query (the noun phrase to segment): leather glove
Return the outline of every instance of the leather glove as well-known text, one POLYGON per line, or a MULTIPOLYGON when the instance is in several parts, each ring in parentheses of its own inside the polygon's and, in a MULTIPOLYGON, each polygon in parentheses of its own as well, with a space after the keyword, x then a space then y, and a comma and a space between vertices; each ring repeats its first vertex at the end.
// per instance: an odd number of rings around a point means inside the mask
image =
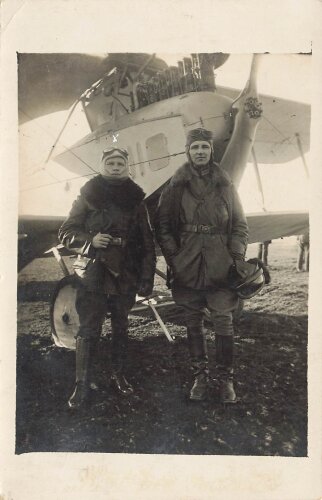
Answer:
POLYGON ((236 284, 246 278, 248 271, 249 266, 248 264, 244 262, 244 260, 234 258, 234 262, 233 263, 230 267, 228 275, 228 282, 232 285, 236 284))
POLYGON ((153 284, 148 280, 142 280, 142 281, 138 290, 137 293, 139 296, 146 297, 152 294, 153 288, 153 284))
POLYGON ((244 261, 245 259, 244 255, 243 254, 233 253, 231 255, 234 261, 244 261))

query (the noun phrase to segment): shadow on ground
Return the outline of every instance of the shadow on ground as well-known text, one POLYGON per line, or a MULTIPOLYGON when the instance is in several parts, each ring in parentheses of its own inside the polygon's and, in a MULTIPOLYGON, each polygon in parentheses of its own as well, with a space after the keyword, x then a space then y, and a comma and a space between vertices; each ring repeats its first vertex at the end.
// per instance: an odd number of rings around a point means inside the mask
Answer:
POLYGON ((153 319, 142 315, 131 317, 128 376, 135 388, 135 393, 127 399, 122 399, 109 388, 109 328, 105 328, 95 360, 94 377, 100 390, 92 392, 91 407, 78 414, 67 411, 66 402, 73 388, 75 361, 75 353, 52 346, 51 336, 28 333, 18 336, 17 357, 16 453, 37 452, 94 452, 240 455, 307 456, 307 389, 306 385, 307 359, 307 317, 259 313, 245 313, 236 325, 236 371, 237 391, 241 401, 232 407, 219 404, 217 375, 215 365, 214 335, 209 329, 208 338, 211 379, 208 400, 199 404, 189 402, 187 398, 191 379, 186 341, 180 315, 175 308, 163 309, 163 319, 176 337, 174 345, 168 343, 153 319))

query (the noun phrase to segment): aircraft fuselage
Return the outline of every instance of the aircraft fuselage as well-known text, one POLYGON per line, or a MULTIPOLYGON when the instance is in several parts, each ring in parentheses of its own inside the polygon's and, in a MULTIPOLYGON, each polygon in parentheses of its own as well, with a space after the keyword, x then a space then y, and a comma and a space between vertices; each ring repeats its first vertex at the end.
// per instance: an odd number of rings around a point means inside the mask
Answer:
POLYGON ((213 131, 215 138, 215 149, 216 161, 220 162, 231 135, 233 126, 230 110, 232 101, 227 97, 211 92, 196 92, 173 97, 166 100, 154 103, 117 119, 107 122, 75 144, 67 151, 59 155, 55 160, 73 173, 80 175, 88 175, 97 171, 102 149, 114 145, 127 148, 129 152, 129 160, 131 176, 144 190, 148 197, 170 178, 178 167, 186 160, 185 153, 186 134, 189 130, 201 126, 213 131))

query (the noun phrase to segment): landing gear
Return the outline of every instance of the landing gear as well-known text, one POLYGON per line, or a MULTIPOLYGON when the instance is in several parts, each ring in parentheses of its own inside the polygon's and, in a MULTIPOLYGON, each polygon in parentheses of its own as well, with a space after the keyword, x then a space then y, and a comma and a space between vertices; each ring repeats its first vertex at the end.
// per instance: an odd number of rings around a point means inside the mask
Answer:
POLYGON ((76 341, 75 337, 79 328, 79 317, 76 308, 76 297, 77 289, 81 286, 76 275, 67 275, 58 283, 53 295, 50 308, 50 319, 53 337, 55 344, 59 347, 75 350, 76 348, 76 341))
MULTIPOLYGON (((59 245, 48 250, 46 253, 52 252, 65 276, 57 285, 52 298, 50 308, 50 320, 53 338, 56 346, 73 350, 76 350, 76 341, 75 337, 78 332, 80 323, 78 314, 76 310, 76 299, 77 291, 82 284, 76 274, 70 274, 63 257, 60 254, 60 250, 63 246, 59 245)), ((154 306, 153 301, 148 299, 140 299, 137 304, 143 303, 145 307, 149 307, 152 311, 169 342, 173 342, 175 338, 172 338, 154 306)), ((166 280, 166 275, 161 271, 157 270, 156 273, 166 280)))

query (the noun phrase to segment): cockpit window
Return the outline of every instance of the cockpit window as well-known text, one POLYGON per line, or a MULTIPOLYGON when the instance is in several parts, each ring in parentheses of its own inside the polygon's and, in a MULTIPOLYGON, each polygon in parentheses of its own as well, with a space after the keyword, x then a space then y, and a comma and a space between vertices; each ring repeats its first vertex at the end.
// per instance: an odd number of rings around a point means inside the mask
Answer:
POLYGON ((149 161, 149 166, 152 171, 156 171, 166 167, 169 163, 169 154, 166 136, 162 132, 147 139, 146 142, 147 157, 149 161))

